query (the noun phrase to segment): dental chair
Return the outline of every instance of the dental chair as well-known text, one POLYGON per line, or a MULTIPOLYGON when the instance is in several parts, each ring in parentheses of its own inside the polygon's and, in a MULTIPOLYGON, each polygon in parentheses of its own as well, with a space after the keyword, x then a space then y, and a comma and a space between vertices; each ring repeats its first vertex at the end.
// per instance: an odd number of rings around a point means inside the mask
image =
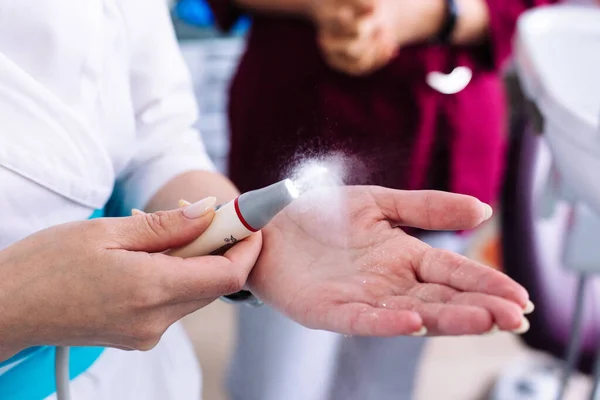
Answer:
MULTIPOLYGON (((575 369, 594 374, 594 381, 598 382, 600 367, 596 361, 600 342, 600 218, 600 7, 560 5, 528 11, 519 21, 515 43, 513 91, 517 105, 513 110, 509 142, 509 161, 502 199, 501 233, 503 265, 506 273, 524 285, 530 293, 537 310, 530 316, 531 330, 522 338, 528 346, 551 354, 564 360, 560 393, 556 399, 561 399, 569 377, 575 369)), ((590 399, 600 399, 595 386, 590 399)))

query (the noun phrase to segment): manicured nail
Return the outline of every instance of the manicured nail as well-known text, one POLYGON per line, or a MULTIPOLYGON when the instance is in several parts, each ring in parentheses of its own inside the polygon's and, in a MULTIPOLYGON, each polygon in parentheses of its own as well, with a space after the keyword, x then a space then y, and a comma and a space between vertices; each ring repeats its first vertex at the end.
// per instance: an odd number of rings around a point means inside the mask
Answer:
POLYGON ((411 334, 411 336, 417 337, 421 337, 427 335, 428 331, 426 327, 423 326, 420 330, 411 334))
POLYGON ((484 334, 488 335, 493 334, 498 332, 500 331, 499 327, 495 324, 494 324, 489 331, 484 334))
POLYGON ((484 207, 484 220, 488 220, 492 217, 493 213, 493 210, 491 206, 485 203, 482 203, 484 207))
POLYGON ((178 203, 179 208, 181 208, 186 207, 191 205, 191 203, 185 200, 181 199, 180 199, 178 203))
POLYGON ((516 329, 512 331, 513 333, 518 334, 523 334, 527 332, 530 328, 530 324, 527 318, 523 318, 521 322, 521 325, 516 329))
POLYGON ((526 315, 530 314, 535 310, 535 306, 534 303, 529 300, 528 301, 526 306, 524 309, 524 314, 526 315))
POLYGON ((186 207, 183 211, 184 216, 190 219, 194 219, 199 218, 205 215, 212 210, 213 210, 216 203, 216 197, 208 197, 204 199, 190 205, 186 207))
POLYGON ((137 209, 132 209, 131 214, 133 216, 139 215, 141 214, 145 214, 145 212, 141 210, 137 209))

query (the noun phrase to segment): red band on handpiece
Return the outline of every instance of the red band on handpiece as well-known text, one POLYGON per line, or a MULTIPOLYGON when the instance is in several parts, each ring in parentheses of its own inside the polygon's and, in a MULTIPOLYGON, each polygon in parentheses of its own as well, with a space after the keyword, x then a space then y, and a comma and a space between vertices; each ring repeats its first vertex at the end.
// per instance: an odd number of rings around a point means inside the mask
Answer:
POLYGON ((240 221, 246 229, 252 232, 257 232, 258 230, 251 227, 244 218, 242 214, 241 213, 238 202, 239 197, 234 200, 234 207, 238 217, 240 221))

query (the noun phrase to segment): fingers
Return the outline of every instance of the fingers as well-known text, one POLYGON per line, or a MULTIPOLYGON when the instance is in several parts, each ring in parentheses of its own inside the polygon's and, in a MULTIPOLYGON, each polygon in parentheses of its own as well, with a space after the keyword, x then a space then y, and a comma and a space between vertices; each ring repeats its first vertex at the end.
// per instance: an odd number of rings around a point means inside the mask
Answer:
POLYGON ((324 312, 316 312, 323 317, 313 325, 309 324, 307 326, 317 329, 323 329, 347 335, 370 336, 388 337, 404 335, 424 335, 421 316, 409 310, 395 310, 380 308, 376 308, 365 304, 357 303, 350 303, 339 305, 323 305, 330 308, 324 312))
POLYGON ((431 230, 464 230, 474 228, 492 216, 492 210, 490 206, 481 202, 474 197, 438 191, 408 191, 394 190, 381 187, 370 187, 370 193, 386 218, 401 225, 431 230))
POLYGON ((360 15, 374 11, 376 0, 341 0, 346 4, 352 7, 356 15, 360 15))
POLYGON ((240 241, 222 256, 226 258, 234 265, 242 266, 247 272, 246 277, 256 263, 262 248, 262 232, 256 232, 247 238, 240 241))
POLYGON ((379 32, 374 26, 365 25, 364 30, 373 29, 373 32, 368 32, 364 34, 369 36, 353 37, 344 37, 325 35, 321 35, 320 39, 320 43, 325 59, 329 66, 336 70, 340 71, 349 75, 360 76, 373 72, 385 66, 396 55, 396 49, 388 46, 386 42, 377 39, 379 32))
POLYGON ((262 244, 262 239, 260 231, 239 242, 222 256, 208 256, 183 259, 162 254, 153 254, 152 256, 160 269, 162 285, 169 299, 173 302, 185 302, 219 297, 237 292, 243 289, 249 274, 255 264, 260 252, 262 244))
MULTIPOLYGON (((341 52, 339 53, 329 53, 325 55, 326 63, 332 68, 336 70, 352 76, 362 76, 372 71, 376 64, 375 60, 376 56, 374 47, 368 47, 359 55, 355 57, 354 55, 341 52)), ((355 49, 347 49, 351 52, 355 52, 355 49)))
POLYGON ((436 303, 427 303, 415 298, 405 296, 383 299, 379 306, 388 310, 409 310, 418 313, 422 319, 429 335, 454 335, 481 334, 490 330, 493 325, 493 319, 489 312, 482 308, 469 306, 459 306, 450 304, 436 303))
POLYGON ((355 18, 352 9, 344 6, 332 11, 332 12, 321 15, 319 23, 319 30, 326 33, 341 36, 354 35, 356 28, 355 18))
POLYGON ((113 232, 115 248, 134 251, 159 252, 172 248, 179 247, 187 244, 202 234, 210 224, 214 215, 215 197, 210 197, 181 209, 146 214, 134 209, 132 217, 104 220, 113 232))
POLYGON ((429 248, 423 254, 420 260, 412 265, 419 282, 440 284, 463 292, 475 292, 497 296, 516 303, 524 310, 528 305, 529 294, 523 287, 503 273, 478 263, 463 256, 448 251, 429 248))
POLYGON ((511 301, 495 296, 478 293, 462 293, 454 297, 450 304, 463 307, 478 307, 487 310, 491 315, 495 324, 500 330, 517 332, 523 324, 524 316, 524 310, 518 305, 511 301))
POLYGON ((395 56, 397 45, 393 38, 384 35, 385 25, 383 25, 381 13, 372 12, 355 15, 350 5, 344 4, 336 9, 328 20, 319 22, 319 43, 327 63, 332 68, 350 75, 359 76, 371 73, 384 66, 395 56))
POLYGON ((315 6, 313 14, 320 30, 325 30, 337 34, 344 34, 348 33, 348 27, 352 25, 357 20, 369 14, 373 13, 375 6, 375 0, 339 0, 331 2, 332 4, 319 0, 315 6))
POLYGON ((333 15, 328 19, 322 22, 319 26, 319 33, 323 36, 334 39, 351 39, 356 40, 362 38, 367 38, 371 37, 376 25, 374 20, 371 15, 366 15, 357 18, 348 7, 342 7, 333 15))
POLYGON ((434 335, 455 335, 480 334, 488 332, 494 326, 504 331, 518 331, 524 322, 523 309, 514 303, 499 297, 477 293, 463 293, 438 285, 422 284, 418 290, 404 296, 387 297, 378 302, 378 306, 390 309, 407 309, 417 312, 423 318, 424 324, 430 333, 434 335))

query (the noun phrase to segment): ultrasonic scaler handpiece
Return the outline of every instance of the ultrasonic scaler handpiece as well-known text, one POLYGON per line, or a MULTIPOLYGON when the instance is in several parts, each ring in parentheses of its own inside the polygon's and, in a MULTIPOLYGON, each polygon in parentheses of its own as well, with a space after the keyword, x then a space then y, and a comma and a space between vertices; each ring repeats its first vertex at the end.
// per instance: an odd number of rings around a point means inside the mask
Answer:
POLYGON ((286 179, 269 186, 244 193, 235 199, 217 208, 212 223, 203 234, 191 243, 183 247, 170 251, 169 255, 187 258, 212 254, 214 255, 223 253, 237 242, 246 238, 266 226, 275 216, 300 195, 300 190, 291 179, 286 179))

